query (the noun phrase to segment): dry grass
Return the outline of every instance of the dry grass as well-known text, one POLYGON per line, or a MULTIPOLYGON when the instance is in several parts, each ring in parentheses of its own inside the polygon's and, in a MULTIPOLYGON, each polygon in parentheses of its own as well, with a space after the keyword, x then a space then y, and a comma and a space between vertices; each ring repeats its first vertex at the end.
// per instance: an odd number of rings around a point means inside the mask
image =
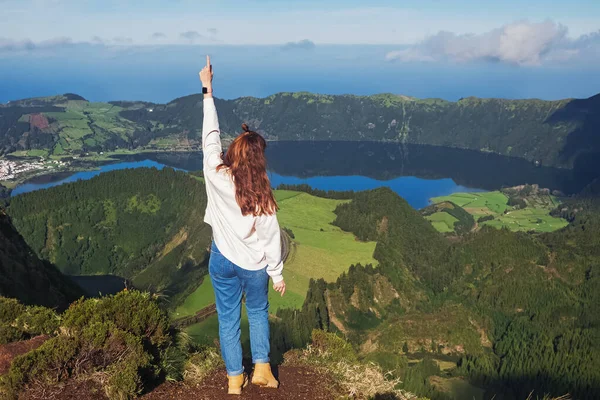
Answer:
POLYGON ((184 381, 194 384, 199 384, 210 374, 217 369, 224 366, 221 356, 216 349, 209 347, 200 352, 193 354, 187 362, 184 373, 184 381))
POLYGON ((399 400, 410 400, 417 399, 416 396, 396 388, 400 381, 391 377, 391 373, 387 373, 374 363, 363 363, 350 361, 343 359, 338 359, 329 352, 317 346, 310 345, 302 351, 293 351, 286 354, 284 365, 297 364, 308 365, 334 377, 342 391, 341 395, 354 399, 370 399, 376 396, 383 396, 399 400))
POLYGON ((551 397, 547 395, 540 399, 538 396, 534 397, 533 392, 531 392, 527 398, 526 400, 534 400, 538 399, 543 400, 572 400, 572 398, 569 394, 557 397, 551 397))

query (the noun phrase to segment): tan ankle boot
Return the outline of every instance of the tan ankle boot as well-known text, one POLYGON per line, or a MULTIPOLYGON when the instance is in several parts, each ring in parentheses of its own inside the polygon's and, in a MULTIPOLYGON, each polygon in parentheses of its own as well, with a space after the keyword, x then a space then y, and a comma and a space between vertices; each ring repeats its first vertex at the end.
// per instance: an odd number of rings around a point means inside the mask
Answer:
POLYGON ((279 383, 272 374, 271 367, 269 363, 256 363, 255 366, 253 375, 252 379, 252 383, 260 386, 272 388, 278 388, 279 383))
POLYGON ((241 375, 233 376, 235 377, 228 376, 228 394, 232 394, 239 395, 242 393, 242 389, 247 383, 246 375, 243 372, 241 375))

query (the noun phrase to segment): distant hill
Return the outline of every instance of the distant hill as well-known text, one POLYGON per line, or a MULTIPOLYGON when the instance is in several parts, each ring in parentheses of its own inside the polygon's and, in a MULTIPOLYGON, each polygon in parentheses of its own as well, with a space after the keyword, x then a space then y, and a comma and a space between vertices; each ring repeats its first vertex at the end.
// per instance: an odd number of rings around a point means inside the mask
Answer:
MULTIPOLYGON (((593 165, 600 150, 600 95, 580 100, 567 99, 558 101, 464 98, 454 102, 437 99, 422 99, 390 94, 367 96, 340 95, 332 96, 307 93, 280 93, 264 98, 245 97, 233 100, 217 100, 222 132, 231 135, 238 133, 241 122, 247 122, 271 140, 327 140, 378 141, 432 145, 468 149, 522 158, 546 165, 566 167, 593 165)), ((15 101, 0 106, 0 150, 5 153, 31 149, 47 149, 50 154, 76 154, 83 151, 109 151, 117 148, 198 149, 202 118, 202 95, 192 95, 176 99, 167 104, 121 101, 106 103, 91 103, 76 95, 67 95, 15 101)))
POLYGON ((82 290, 69 279, 62 275, 55 266, 47 262, 40 260, 15 229, 10 219, 0 207, 0 296, 15 298, 25 304, 32 305, 39 305, 50 307, 64 308, 72 301, 83 294, 82 290))
POLYGON ((13 198, 8 211, 14 220, 15 225, 38 256, 53 263, 64 273, 71 275, 114 275, 128 279, 136 288, 160 292, 168 297, 170 306, 174 307, 200 285, 207 270, 208 251, 211 235, 210 227, 203 222, 206 195, 203 185, 193 176, 167 168, 161 170, 142 168, 109 172, 89 180, 70 183, 49 189, 29 193, 13 198))

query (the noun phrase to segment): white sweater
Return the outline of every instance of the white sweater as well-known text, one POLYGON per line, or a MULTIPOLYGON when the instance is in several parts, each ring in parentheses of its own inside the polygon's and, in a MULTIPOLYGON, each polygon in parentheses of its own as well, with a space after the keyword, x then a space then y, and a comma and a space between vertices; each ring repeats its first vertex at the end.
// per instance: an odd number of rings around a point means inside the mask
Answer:
POLYGON ((217 112, 213 98, 205 98, 203 105, 204 112, 202 138, 203 160, 203 170, 208 201, 204 221, 213 227, 213 240, 223 256, 240 267, 249 270, 258 270, 267 266, 267 272, 275 283, 282 281, 283 261, 282 263, 280 230, 276 215, 265 215, 257 217, 250 215, 243 216, 235 197, 235 187, 230 173, 225 168, 217 172, 216 167, 222 163, 222 150, 217 112))

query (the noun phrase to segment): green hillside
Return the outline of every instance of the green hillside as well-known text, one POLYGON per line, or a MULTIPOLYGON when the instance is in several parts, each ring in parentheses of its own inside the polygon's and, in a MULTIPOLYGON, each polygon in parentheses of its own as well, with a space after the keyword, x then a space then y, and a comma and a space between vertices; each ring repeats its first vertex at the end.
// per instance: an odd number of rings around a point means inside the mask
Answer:
MULTIPOLYGON (((557 101, 464 98, 454 103, 439 99, 420 99, 389 94, 366 96, 341 95, 333 96, 304 93, 280 93, 264 98, 245 97, 233 100, 217 100, 221 127, 224 133, 235 136, 242 121, 248 121, 270 140, 326 140, 379 141, 423 144, 470 149, 539 161, 546 165, 572 167, 578 159, 585 165, 600 151, 600 141, 597 132, 600 121, 600 95, 582 100, 569 99, 557 101)), ((75 94, 45 98, 23 100, 0 106, 0 149, 6 153, 35 149, 54 155, 65 155, 91 151, 112 151, 116 149, 198 149, 202 117, 202 95, 193 95, 176 99, 167 104, 116 101, 108 103, 90 103, 75 94)))
POLYGON ((0 208, 0 296, 15 298, 25 304, 64 308, 72 301, 83 294, 82 290, 70 280, 62 275, 55 266, 38 258, 16 230, 11 221, 2 208, 0 208))
POLYGON ((166 168, 160 171, 153 169, 135 169, 110 172, 86 181, 81 181, 18 196, 12 200, 9 210, 17 228, 38 256, 53 263, 64 273, 71 275, 116 275, 131 280, 135 287, 160 292, 169 298, 172 305, 177 305, 196 288, 207 269, 207 251, 210 240, 210 227, 203 223, 206 195, 203 185, 189 175, 166 168))
POLYGON ((307 342, 313 327, 336 331, 345 335, 359 349, 362 357, 377 362, 403 381, 403 388, 434 399, 461 376, 472 384, 486 388, 485 399, 494 395, 525 399, 530 393, 560 395, 571 393, 575 398, 593 399, 600 384, 600 365, 598 341, 599 280, 594 267, 600 263, 600 208, 597 198, 570 200, 560 207, 560 212, 571 221, 569 226, 559 231, 537 235, 485 227, 478 232, 467 234, 462 241, 447 243, 424 218, 420 217, 400 198, 384 189, 358 194, 350 203, 337 207, 338 219, 344 227, 362 237, 376 238, 377 242, 375 255, 380 267, 354 266, 333 285, 312 281, 301 312, 282 309, 278 311, 279 321, 275 326, 274 340, 280 348, 298 347, 307 342), (383 229, 385 220, 392 229, 383 229))
MULTIPOLYGON (((593 399, 600 384, 599 341, 600 280, 596 268, 600 263, 600 207, 594 185, 582 195, 566 200, 550 213, 569 222, 565 228, 552 232, 531 234, 483 226, 479 230, 465 229, 460 238, 449 238, 438 232, 427 218, 388 188, 343 195, 344 199, 331 199, 291 190, 275 191, 281 208, 278 217, 292 244, 285 274, 290 296, 282 298, 271 292, 273 357, 277 361, 287 350, 302 348, 313 340, 314 328, 336 333, 348 339, 362 362, 374 362, 401 382, 397 388, 435 399, 460 398, 459 392, 479 397, 527 398, 530 392, 555 396, 571 393, 574 398, 593 399)), ((160 291, 165 305, 177 314, 189 315, 212 301, 210 282, 205 277, 210 230, 202 221, 206 199, 201 181, 185 173, 172 170, 138 169, 107 173, 93 179, 17 196, 12 200, 9 211, 16 226, 34 252, 71 274, 114 274, 131 279, 136 286, 160 291)), ((524 187, 483 195, 458 196, 429 211, 455 216, 454 225, 466 215, 442 211, 478 208, 501 214, 516 207, 550 207, 556 200, 537 187, 524 187)), ((214 316, 187 329, 191 336, 210 346, 218 328, 214 316)))

